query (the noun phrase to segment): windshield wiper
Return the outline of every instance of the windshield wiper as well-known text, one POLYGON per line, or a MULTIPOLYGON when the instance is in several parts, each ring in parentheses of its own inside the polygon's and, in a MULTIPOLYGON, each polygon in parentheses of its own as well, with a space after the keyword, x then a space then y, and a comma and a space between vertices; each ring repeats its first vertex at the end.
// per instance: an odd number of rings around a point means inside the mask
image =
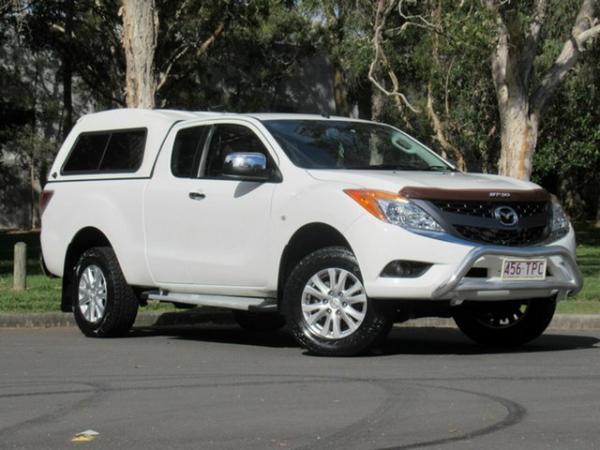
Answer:
POLYGON ((419 170, 412 166, 397 165, 387 164, 383 164, 379 165, 370 165, 358 166, 348 167, 348 169, 355 170, 419 170))
POLYGON ((425 170, 434 171, 444 171, 442 172, 448 171, 454 172, 458 171, 454 168, 450 166, 440 165, 431 165, 425 170))
POLYGON ((359 170, 396 170, 419 171, 457 171, 450 166, 436 165, 424 166, 409 164, 400 165, 388 164, 381 164, 379 165, 368 165, 362 166, 348 167, 348 169, 359 170))

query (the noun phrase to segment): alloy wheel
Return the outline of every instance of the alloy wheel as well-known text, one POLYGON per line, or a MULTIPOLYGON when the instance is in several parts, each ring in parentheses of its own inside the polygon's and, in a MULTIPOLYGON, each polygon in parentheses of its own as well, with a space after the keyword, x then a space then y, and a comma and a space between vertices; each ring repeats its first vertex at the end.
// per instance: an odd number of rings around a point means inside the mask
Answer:
POLYGON ((347 337, 354 333, 363 322, 367 311, 367 298, 364 287, 361 281, 349 271, 339 268, 329 268, 320 271, 311 277, 306 284, 302 293, 302 314, 308 330, 313 334, 321 338, 330 339, 339 339, 347 337))
POLYGON ((106 279, 102 270, 96 265, 88 265, 82 273, 80 278, 78 290, 78 303, 80 311, 86 320, 91 323, 96 323, 101 320, 104 316, 106 308, 107 294, 107 286, 106 279))

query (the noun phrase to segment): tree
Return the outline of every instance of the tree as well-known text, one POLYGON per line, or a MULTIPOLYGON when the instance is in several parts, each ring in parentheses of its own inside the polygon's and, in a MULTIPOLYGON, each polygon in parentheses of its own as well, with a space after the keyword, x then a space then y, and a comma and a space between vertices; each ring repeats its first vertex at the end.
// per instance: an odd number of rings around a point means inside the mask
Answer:
MULTIPOLYGON (((120 12, 123 22, 122 41, 126 63, 125 89, 128 107, 154 108, 157 94, 164 87, 176 65, 187 57, 197 61, 209 50, 225 31, 226 25, 231 18, 231 10, 238 6, 222 0, 213 2, 209 6, 198 0, 184 0, 179 2, 177 8, 172 8, 172 2, 161 0, 123 0, 120 12), (208 37, 199 24, 206 14, 214 17, 216 13, 221 17, 208 37), (158 27, 164 18, 164 27, 158 27)), ((238 9, 244 9, 242 3, 238 9)))
POLYGON ((600 34, 600 24, 598 24, 597 0, 586 0, 582 1, 569 37, 565 40, 561 50, 554 62, 545 72, 540 79, 536 80, 534 64, 540 47, 543 42, 543 30, 548 14, 548 0, 535 0, 529 25, 525 27, 523 10, 516 1, 494 0, 486 0, 487 7, 494 14, 496 25, 496 47, 492 56, 492 75, 496 92, 500 121, 501 151, 498 170, 502 174, 522 179, 529 179, 533 170, 532 162, 538 139, 541 118, 545 107, 569 72, 576 64, 587 43, 600 34))
POLYGON ((415 113, 419 112, 417 108, 413 106, 401 89, 399 78, 388 58, 387 53, 384 48, 384 37, 386 33, 386 26, 389 19, 390 15, 398 4, 398 0, 378 0, 376 4, 376 8, 374 16, 373 35, 373 40, 374 52, 372 61, 370 65, 368 75, 369 79, 377 90, 381 93, 393 99, 396 106, 403 117, 406 109, 408 109, 415 113), (388 89, 380 78, 385 72, 392 87, 388 89))
POLYGON ((485 32, 490 17, 477 0, 454 1, 432 0, 413 2, 398 0, 377 0, 373 23, 372 44, 374 49, 368 76, 375 90, 391 101, 405 127, 411 130, 445 157, 452 159, 459 168, 480 171, 493 171, 496 107, 492 101, 493 91, 489 75, 480 62, 491 50, 491 40, 485 32))
POLYGON ((57 61, 49 51, 33 52, 25 45, 22 34, 26 26, 24 8, 9 12, 6 21, 7 26, 0 31, 0 85, 3 90, 0 102, 0 180, 3 181, 0 196, 3 213, 9 215, 8 224, 3 217, 0 223, 3 226, 16 224, 32 228, 40 224, 37 208, 37 198, 46 162, 53 152, 58 132, 60 94, 56 80, 56 71, 57 61))
POLYGON ((358 104, 362 116, 368 117, 372 109, 376 118, 381 117, 383 105, 378 95, 372 96, 372 90, 367 77, 367 73, 372 51, 369 40, 375 9, 373 0, 305 0, 300 2, 307 16, 315 28, 320 38, 316 45, 318 52, 326 55, 332 67, 333 100, 335 105, 335 114, 347 116, 353 113, 353 105, 358 104))
POLYGON ((328 57, 333 69, 333 92, 336 114, 346 116, 350 114, 350 107, 348 87, 346 77, 344 59, 341 50, 346 37, 348 17, 352 12, 355 5, 352 0, 307 0, 303 5, 309 15, 314 22, 319 24, 323 39, 322 47, 328 57))
POLYGON ((157 44, 158 29, 159 25, 158 14, 154 0, 123 0, 121 12, 123 23, 122 45, 125 53, 126 67, 125 86, 127 107, 154 108, 157 83, 155 71, 155 52, 157 44))
MULTIPOLYGON (((534 157, 532 180, 555 192, 571 217, 578 220, 595 219, 594 212, 600 211, 597 207, 600 196, 600 177, 594 175, 600 172, 600 110, 597 106, 600 102, 600 44, 583 53, 577 67, 570 76, 566 78, 548 105, 544 115, 544 120, 540 128, 540 137, 534 157)), ((551 34, 547 39, 555 38, 551 34)))

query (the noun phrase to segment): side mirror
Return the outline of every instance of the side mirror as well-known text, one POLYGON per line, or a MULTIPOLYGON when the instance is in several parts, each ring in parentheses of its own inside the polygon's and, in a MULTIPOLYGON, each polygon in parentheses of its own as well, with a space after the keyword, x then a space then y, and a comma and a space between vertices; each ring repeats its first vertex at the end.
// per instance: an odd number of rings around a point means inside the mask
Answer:
POLYGON ((225 157, 223 168, 223 174, 226 176, 242 180, 255 181, 266 181, 270 180, 271 176, 270 172, 267 168, 267 159, 264 154, 252 152, 244 153, 238 152, 240 153, 231 153, 225 157))

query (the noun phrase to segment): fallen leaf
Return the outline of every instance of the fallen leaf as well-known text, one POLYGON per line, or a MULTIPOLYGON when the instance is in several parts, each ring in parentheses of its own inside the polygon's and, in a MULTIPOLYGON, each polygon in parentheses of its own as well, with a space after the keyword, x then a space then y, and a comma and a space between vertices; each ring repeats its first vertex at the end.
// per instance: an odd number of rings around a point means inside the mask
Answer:
POLYGON ((79 433, 75 434, 73 438, 72 437, 71 442, 77 443, 81 443, 90 442, 94 440, 100 433, 99 433, 95 431, 90 429, 79 433))

